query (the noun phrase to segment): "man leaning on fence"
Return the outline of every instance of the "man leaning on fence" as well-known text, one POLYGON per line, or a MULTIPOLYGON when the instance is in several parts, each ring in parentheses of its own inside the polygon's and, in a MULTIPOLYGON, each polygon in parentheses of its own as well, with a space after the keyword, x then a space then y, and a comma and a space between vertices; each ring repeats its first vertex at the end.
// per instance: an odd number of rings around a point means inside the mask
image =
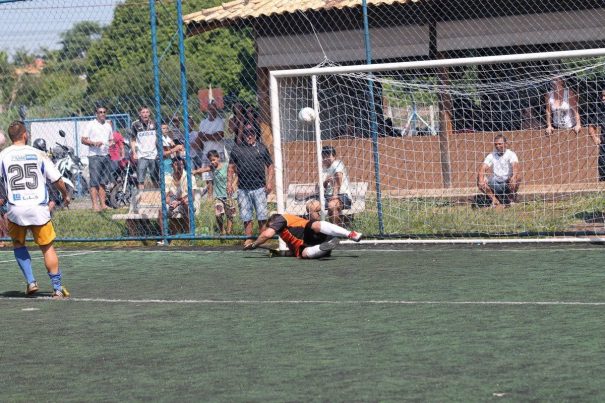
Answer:
POLYGON ((492 205, 493 207, 500 208, 515 202, 520 183, 519 168, 519 161, 517 155, 511 150, 507 149, 507 138, 503 135, 497 135, 494 139, 495 150, 487 155, 480 167, 477 176, 477 183, 479 190, 489 198, 486 203, 476 203, 485 206, 492 205), (491 169, 492 175, 487 174, 491 169))

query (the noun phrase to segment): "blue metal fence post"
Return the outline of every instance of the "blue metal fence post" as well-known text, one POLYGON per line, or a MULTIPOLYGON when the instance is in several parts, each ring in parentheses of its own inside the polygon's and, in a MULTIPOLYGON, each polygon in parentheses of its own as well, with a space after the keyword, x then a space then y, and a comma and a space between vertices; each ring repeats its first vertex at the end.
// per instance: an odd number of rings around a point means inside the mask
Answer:
MULTIPOLYGON (((380 177, 380 164, 377 139, 378 139, 378 126, 374 95, 374 84, 371 78, 368 81, 368 89, 370 101, 371 130, 372 136, 372 147, 374 164, 376 189, 379 234, 384 236, 384 226, 382 206, 382 201, 380 177)), ((368 17, 367 0, 362 0, 363 19, 364 27, 364 41, 367 64, 372 64, 372 56, 368 17)))
MULTIPOLYGON (((157 140, 157 148, 158 158, 160 162, 159 166, 160 174, 160 189, 162 209, 162 217, 164 242, 166 242, 169 235, 169 230, 167 213, 165 183, 163 161, 162 132, 161 131, 161 105, 160 82, 160 75, 159 62, 157 48, 157 16, 155 6, 155 0, 149 0, 150 12, 151 38, 153 61, 154 90, 157 140)), ((137 197, 141 197, 137 193, 137 197)))
POLYGON ((195 213, 194 206, 195 196, 193 193, 191 172, 192 170, 191 158, 190 135, 188 107, 187 86, 187 81, 185 61, 185 54, 182 9, 182 0, 177 0, 177 17, 178 39, 180 70, 181 99, 183 110, 183 116, 185 136, 185 146, 187 185, 187 190, 190 202, 188 203, 189 213, 189 226, 191 235, 195 235, 195 213))

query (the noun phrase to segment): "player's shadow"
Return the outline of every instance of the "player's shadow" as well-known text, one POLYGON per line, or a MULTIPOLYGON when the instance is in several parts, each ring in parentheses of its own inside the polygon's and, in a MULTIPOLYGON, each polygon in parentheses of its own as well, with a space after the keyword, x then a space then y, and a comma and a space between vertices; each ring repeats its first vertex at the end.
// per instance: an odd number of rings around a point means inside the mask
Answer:
POLYGON ((35 295, 31 296, 26 295, 23 291, 18 291, 13 290, 9 291, 6 291, 2 293, 0 293, 0 298, 21 298, 25 300, 38 298, 41 297, 51 297, 53 293, 47 292, 37 292, 35 295))

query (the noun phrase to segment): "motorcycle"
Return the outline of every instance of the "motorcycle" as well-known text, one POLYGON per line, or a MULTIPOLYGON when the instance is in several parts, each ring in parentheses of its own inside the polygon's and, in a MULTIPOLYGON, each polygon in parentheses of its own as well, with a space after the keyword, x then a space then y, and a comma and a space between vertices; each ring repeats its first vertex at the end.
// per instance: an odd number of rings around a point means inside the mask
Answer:
POLYGON ((122 163, 114 175, 114 180, 107 192, 108 196, 108 205, 115 209, 130 205, 131 199, 136 193, 137 181, 136 166, 133 164, 131 159, 127 159, 123 165, 122 163))
MULTIPOLYGON (((51 158, 57 169, 58 169, 67 185, 71 187, 73 196, 77 197, 81 197, 87 194, 89 190, 89 185, 83 173, 85 166, 85 164, 80 157, 76 156, 73 148, 56 142, 51 151, 51 158)), ((59 134, 64 140, 66 135, 63 130, 59 130, 59 134)))

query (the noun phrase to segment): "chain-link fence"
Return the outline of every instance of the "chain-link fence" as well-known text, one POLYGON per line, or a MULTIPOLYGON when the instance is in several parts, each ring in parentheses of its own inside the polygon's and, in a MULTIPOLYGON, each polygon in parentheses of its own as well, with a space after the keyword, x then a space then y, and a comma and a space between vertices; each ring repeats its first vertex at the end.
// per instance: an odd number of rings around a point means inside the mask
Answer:
POLYGON ((50 158, 71 188, 75 200, 67 210, 53 191, 54 221, 61 239, 106 240, 240 237, 252 235, 274 209, 304 215, 311 198, 334 197, 337 206, 323 211, 332 220, 374 236, 416 236, 503 235, 526 233, 598 233, 603 226, 601 193, 605 159, 599 138, 604 121, 600 91, 604 77, 601 57, 492 65, 487 63, 356 76, 320 75, 314 96, 311 81, 281 83, 279 106, 270 111, 270 71, 325 66, 373 64, 603 48, 605 37, 601 26, 605 11, 600 2, 492 1, 301 0, 297 2, 242 0, 223 3, 211 0, 169 1, 125 0, 36 0, 0 2, 0 129, 17 118, 26 122, 31 140, 43 139, 50 158), (477 186, 477 176, 496 134, 505 133, 520 158, 521 184, 513 206, 502 212, 470 208, 490 204, 489 192, 477 186), (323 147, 333 147, 347 167, 349 188, 343 186, 342 179, 329 180, 330 168, 320 155, 323 147), (572 116, 573 125, 552 118, 562 103, 572 116), (109 124, 111 133, 100 147, 94 144, 109 124), (276 162, 276 135, 285 151, 276 162), (271 118, 278 113, 282 129, 276 133, 271 118), (548 84, 556 78, 565 78, 561 90, 548 84), (284 178, 276 195, 275 176, 284 178))

